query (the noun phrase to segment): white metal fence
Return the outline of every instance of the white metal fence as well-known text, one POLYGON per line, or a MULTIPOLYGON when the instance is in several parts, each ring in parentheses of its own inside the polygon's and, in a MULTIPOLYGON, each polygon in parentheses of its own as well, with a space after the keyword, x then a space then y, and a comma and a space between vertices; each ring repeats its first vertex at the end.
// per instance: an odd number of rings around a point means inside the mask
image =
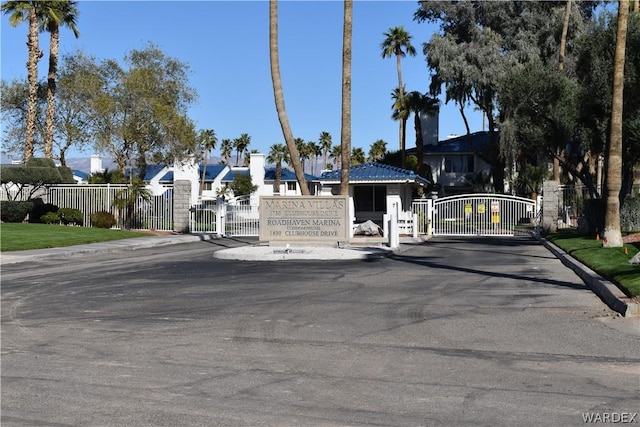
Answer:
POLYGON ((216 234, 224 236, 259 236, 259 206, 250 204, 246 202, 231 203, 219 201, 203 201, 202 203, 191 208, 190 227, 190 233, 207 233, 216 234))
MULTIPOLYGON (((142 197, 137 197, 132 206, 131 210, 114 208, 114 201, 118 198, 128 198, 131 190, 127 184, 103 184, 77 185, 71 184, 69 185, 56 185, 41 189, 31 198, 40 198, 42 202, 55 205, 59 208, 71 208, 80 210, 83 214, 83 226, 91 227, 91 214, 101 211, 111 212, 116 218, 118 228, 126 223, 130 223, 134 229, 147 230, 169 231, 173 230, 173 185, 166 186, 164 193, 157 195, 152 195, 150 200, 146 200, 142 197)), ((15 194, 11 194, 12 189, 9 189, 9 197, 6 191, 0 191, 0 200, 15 198, 15 194)))
POLYGON ((532 200, 514 196, 495 194, 469 194, 452 196, 438 199, 433 202, 432 223, 433 235, 468 236, 472 235, 483 236, 512 236, 523 233, 527 233, 534 224, 537 218, 536 202, 532 200))

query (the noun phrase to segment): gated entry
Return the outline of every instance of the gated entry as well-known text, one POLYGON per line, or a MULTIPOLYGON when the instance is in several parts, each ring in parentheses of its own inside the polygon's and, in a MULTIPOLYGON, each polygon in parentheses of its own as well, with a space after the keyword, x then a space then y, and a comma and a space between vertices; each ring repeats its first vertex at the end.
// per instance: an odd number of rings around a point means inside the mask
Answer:
POLYGON ((190 233, 206 233, 217 234, 223 236, 259 236, 259 207, 248 203, 244 201, 233 204, 215 201, 205 201, 191 208, 190 229, 190 233))
POLYGON ((494 194, 469 194, 446 197, 434 200, 431 219, 433 235, 466 236, 511 236, 528 233, 537 220, 536 202, 532 200, 515 196, 494 194))

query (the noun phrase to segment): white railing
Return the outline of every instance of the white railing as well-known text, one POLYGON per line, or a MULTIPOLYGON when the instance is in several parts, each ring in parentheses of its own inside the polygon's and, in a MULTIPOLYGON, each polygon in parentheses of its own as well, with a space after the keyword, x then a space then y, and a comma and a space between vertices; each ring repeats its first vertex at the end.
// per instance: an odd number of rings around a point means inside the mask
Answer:
POLYGON ((223 236, 259 236, 259 206, 255 205, 251 205, 248 200, 216 201, 204 201, 190 209, 190 233, 206 233, 217 234, 223 236))

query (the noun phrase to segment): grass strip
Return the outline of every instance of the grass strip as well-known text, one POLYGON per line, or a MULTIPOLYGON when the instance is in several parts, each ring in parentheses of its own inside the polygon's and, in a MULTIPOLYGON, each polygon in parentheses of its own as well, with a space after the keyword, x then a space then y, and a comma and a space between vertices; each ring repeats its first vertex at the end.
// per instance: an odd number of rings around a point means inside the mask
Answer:
POLYGON ((0 228, 0 251, 4 252, 61 247, 140 237, 149 236, 149 233, 131 231, 95 228, 42 224, 12 223, 1 223, 0 228))
POLYGON ((604 248, 601 240, 580 235, 577 231, 562 231, 545 236, 548 240, 563 250, 568 254, 600 275, 615 284, 629 297, 635 297, 640 295, 640 265, 633 265, 628 262, 640 249, 640 243, 626 244, 621 248, 604 248))

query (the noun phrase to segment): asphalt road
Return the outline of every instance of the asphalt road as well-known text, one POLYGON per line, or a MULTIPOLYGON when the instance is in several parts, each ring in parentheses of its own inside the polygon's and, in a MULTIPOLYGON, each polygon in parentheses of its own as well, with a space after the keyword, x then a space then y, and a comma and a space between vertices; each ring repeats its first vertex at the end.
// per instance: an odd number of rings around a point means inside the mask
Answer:
POLYGON ((298 261, 257 262, 214 259, 214 250, 243 243, 227 239, 108 254, 51 259, 2 267, 1 426, 361 426, 561 426, 584 425, 585 417, 626 415, 626 420, 639 423, 640 381, 640 325, 636 319, 618 317, 540 244, 529 239, 471 240, 440 238, 421 244, 403 244, 400 252, 389 258, 365 261, 298 261))

